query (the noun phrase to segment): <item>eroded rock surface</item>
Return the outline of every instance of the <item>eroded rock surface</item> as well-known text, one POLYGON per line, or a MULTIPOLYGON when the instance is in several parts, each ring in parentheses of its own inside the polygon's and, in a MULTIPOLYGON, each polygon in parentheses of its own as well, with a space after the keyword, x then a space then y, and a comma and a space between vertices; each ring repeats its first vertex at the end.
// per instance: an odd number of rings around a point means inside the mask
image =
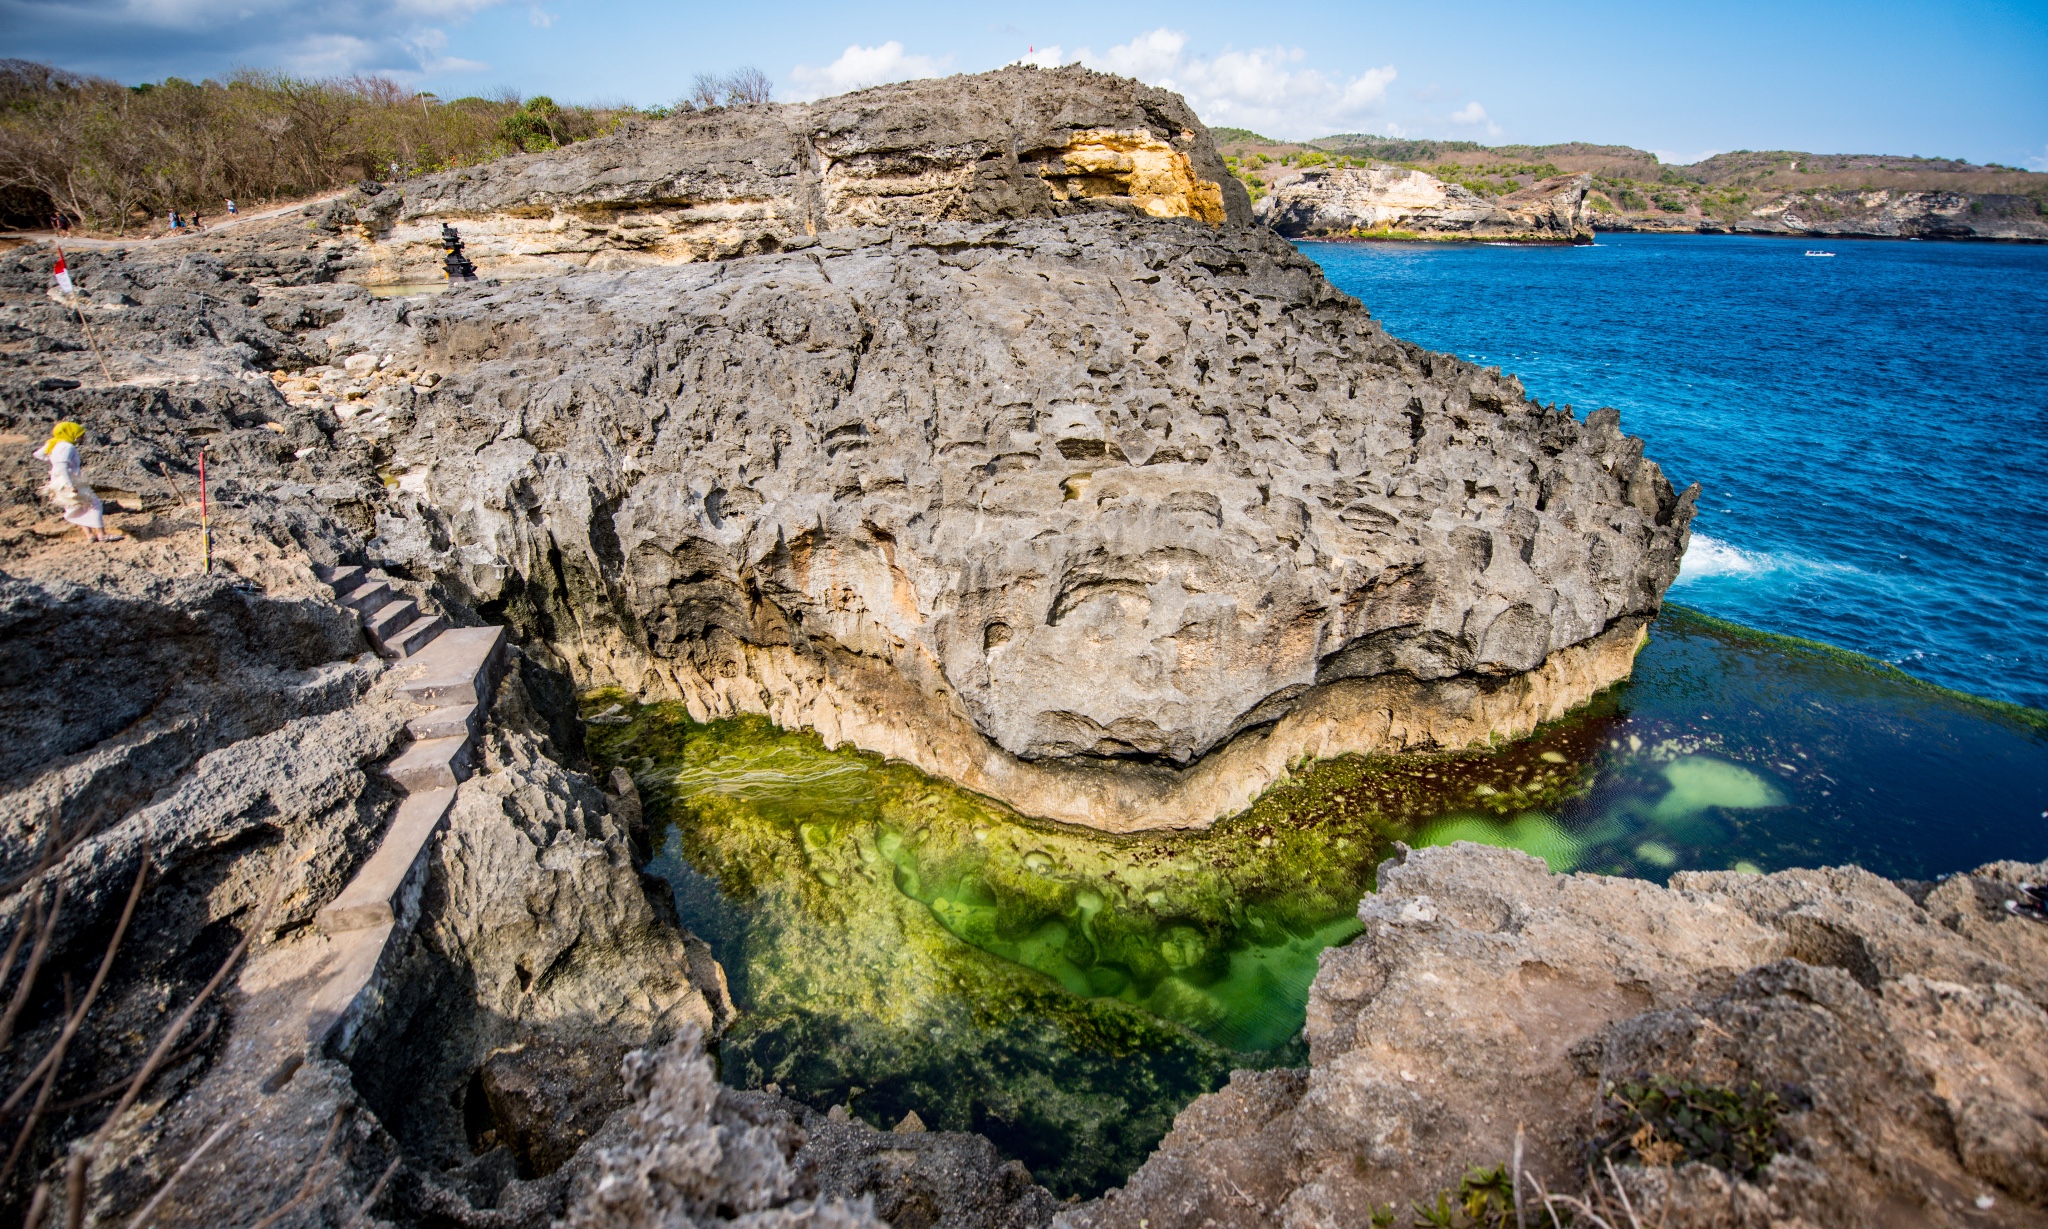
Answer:
POLYGON ((1515 241, 1592 242, 1593 226, 1586 200, 1591 183, 1591 173, 1553 178, 1492 199, 1422 171, 1385 166, 1363 168, 1308 169, 1276 174, 1271 193, 1258 200, 1253 213, 1260 221, 1286 237, 1346 237, 1368 233, 1400 232, 1426 238, 1461 238, 1515 241))
POLYGON ((1612 1128, 1619 1111, 1605 1091, 1652 1074, 1719 1087, 1779 1091, 1784 1147, 1752 1177, 1676 1157, 1677 1169, 1624 1158, 1623 1179, 1643 1223, 1695 1226, 2039 1224, 2048 1203, 2048 1056, 2047 926, 2003 909, 2020 882, 2048 878, 2048 867, 2001 862, 1915 891, 1853 868, 1771 874, 1681 872, 1669 887, 1589 875, 1552 876, 1536 858, 1465 844, 1411 852, 1381 866, 1378 891, 1359 906, 1366 933, 1325 955, 1309 1004, 1307 1071, 1238 1073, 1226 1089, 1192 1103, 1156 1154, 1121 1191, 1062 1218, 1067 1226, 1362 1225, 1375 1207, 1429 1205, 1472 1167, 1506 1164, 1523 1128, 1527 1168, 1551 1190, 1579 1191, 1590 1144, 1612 1128))
POLYGON ((623 132, 546 154, 515 157, 402 185, 372 185, 330 205, 309 207, 316 224, 334 234, 369 237, 349 280, 398 283, 441 280, 440 225, 456 223, 482 275, 518 276, 682 263, 772 252, 832 230, 924 220, 976 222, 1101 210, 1242 225, 1250 219, 1250 201, 1214 150, 1207 130, 1178 95, 1124 78, 1075 69, 1013 67, 988 74, 885 85, 809 104, 728 106, 629 125, 623 132))
POLYGON ((1515 380, 1397 342, 1286 245, 1257 231, 1093 217, 832 233, 813 248, 723 264, 492 287, 338 325, 328 343, 414 375, 377 393, 402 495, 380 519, 377 550, 551 645, 582 679, 685 700, 700 717, 754 710, 917 763, 1036 814, 1109 828, 1201 824, 1240 808, 1299 755, 1457 745, 1525 732, 1626 675, 1637 631, 1676 572, 1692 509, 1605 410, 1583 421, 1529 402, 1515 380))

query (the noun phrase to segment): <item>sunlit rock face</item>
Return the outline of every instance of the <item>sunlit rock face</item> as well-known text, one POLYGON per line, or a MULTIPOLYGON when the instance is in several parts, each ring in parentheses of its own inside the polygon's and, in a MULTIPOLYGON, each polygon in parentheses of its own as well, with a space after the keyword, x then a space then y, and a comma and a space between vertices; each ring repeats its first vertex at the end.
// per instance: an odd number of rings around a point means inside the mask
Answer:
POLYGON ((1376 166, 1368 168, 1288 170, 1274 174, 1273 191, 1258 202, 1255 212, 1260 221, 1289 238, 1399 233, 1428 238, 1451 238, 1591 242, 1594 234, 1586 199, 1591 183, 1591 174, 1555 177, 1503 196, 1488 197, 1419 170, 1376 166))
POLYGON ((813 103, 727 107, 629 123, 615 134, 545 154, 521 156, 392 186, 330 208, 328 224, 372 239, 349 278, 370 284, 439 279, 441 224, 455 223, 483 276, 535 276, 569 271, 676 264, 776 251, 797 239, 846 228, 926 219, 970 222, 1105 210, 1219 224, 1249 222, 1250 200, 1215 152, 1208 133, 1179 96, 1132 80, 1081 70, 1017 67, 991 73, 888 85, 813 103))

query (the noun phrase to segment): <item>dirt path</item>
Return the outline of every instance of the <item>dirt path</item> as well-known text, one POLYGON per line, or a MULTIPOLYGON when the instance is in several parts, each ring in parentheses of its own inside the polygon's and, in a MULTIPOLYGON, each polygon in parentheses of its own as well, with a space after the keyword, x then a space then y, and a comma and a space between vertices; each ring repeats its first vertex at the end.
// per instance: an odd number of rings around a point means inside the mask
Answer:
MULTIPOLYGON (((188 228, 175 232, 139 233, 135 236, 119 238, 64 237, 60 240, 66 248, 76 250, 100 249, 204 237, 296 212, 309 204, 324 202, 342 195, 350 189, 341 189, 322 195, 299 199, 254 212, 243 212, 230 217, 223 213, 219 220, 197 230, 188 228)), ((49 243, 60 241, 57 232, 45 230, 0 232, 0 250, 35 243, 49 243)))

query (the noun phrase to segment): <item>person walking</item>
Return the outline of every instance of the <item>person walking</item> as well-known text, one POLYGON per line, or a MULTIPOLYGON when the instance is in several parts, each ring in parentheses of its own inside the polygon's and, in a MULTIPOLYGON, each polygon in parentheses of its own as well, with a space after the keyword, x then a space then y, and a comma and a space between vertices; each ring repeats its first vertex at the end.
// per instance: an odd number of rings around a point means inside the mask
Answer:
POLYGON ((91 543, 120 541, 124 535, 106 530, 104 523, 103 504, 91 487, 82 481, 79 445, 84 436, 84 427, 76 422, 64 421, 53 426, 50 440, 35 454, 50 463, 50 478, 45 490, 58 505, 65 520, 82 528, 91 543))
POLYGON ((226 211, 231 218, 237 216, 238 212, 236 204, 231 197, 226 200, 226 211))

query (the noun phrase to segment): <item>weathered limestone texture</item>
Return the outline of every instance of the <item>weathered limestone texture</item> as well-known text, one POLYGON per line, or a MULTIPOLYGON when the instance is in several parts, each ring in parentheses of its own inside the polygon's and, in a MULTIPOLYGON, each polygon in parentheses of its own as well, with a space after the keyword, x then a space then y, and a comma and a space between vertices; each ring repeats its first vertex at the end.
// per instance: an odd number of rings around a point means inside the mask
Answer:
POLYGON ((1253 214, 1276 232, 1289 237, 1341 237, 1370 232, 1401 232, 1421 237, 1590 243, 1594 230, 1586 202, 1591 173, 1550 179, 1498 198, 1489 198, 1421 171, 1384 166, 1366 168, 1313 169, 1285 172, 1275 177, 1272 192, 1258 200, 1253 214))
POLYGON ((1461 745, 1524 733, 1627 675, 1638 629, 1676 573, 1693 509, 1606 410, 1582 420, 1528 401, 1515 380, 1398 342, 1284 243, 1260 231, 1100 216, 978 225, 935 224, 831 233, 813 247, 704 267, 576 276, 455 293, 395 316, 367 312, 327 331, 326 344, 404 372, 348 430, 388 430, 398 485, 375 547, 391 565, 438 576, 464 601, 553 647, 579 679, 685 700, 702 718, 749 710, 902 758, 1045 817, 1115 829, 1200 825, 1238 809, 1299 756, 1461 745))
POLYGON ((715 260, 779 250, 798 240, 837 230, 920 220, 973 222, 1104 210, 1241 225, 1250 219, 1250 200, 1216 154, 1207 130, 1177 94, 1079 68, 1013 67, 992 73, 881 86, 809 104, 732 106, 631 124, 620 133, 545 154, 518 157, 400 185, 373 185, 331 205, 308 207, 319 227, 371 240, 347 274, 351 281, 404 283, 440 280, 440 227, 458 224, 468 253, 485 277, 519 277, 715 260))
POLYGON ((735 1223, 766 1229, 785 1226, 856 1227, 890 1225, 905 1229, 1043 1229, 1059 1204, 1016 1162, 1002 1162, 984 1137, 925 1130, 913 1120, 884 1133, 838 1110, 823 1115, 769 1091, 742 1092, 720 1086, 694 1026, 663 1047, 633 1052, 623 1060, 625 1091, 633 1102, 573 1158, 564 1229, 626 1229, 735 1223))
POLYGON ((1505 1164, 1523 1127, 1528 1168, 1552 1191, 1582 1188, 1587 1145, 1611 1120, 1600 1090, 1651 1073, 1735 1088, 1785 1089, 1784 1147, 1753 1181, 1698 1163, 1621 1169, 1641 1223, 1693 1226, 2039 1225, 2048 1189, 2048 927, 2003 909, 2019 882, 2048 879, 2048 866, 1997 863, 1937 884, 1899 885, 1853 868, 1752 875, 1681 872, 1668 887, 1585 874, 1556 876, 1528 855, 1463 844, 1407 853, 1381 866, 1378 892, 1361 903, 1362 937, 1325 954, 1309 1003, 1307 1071, 1239 1073, 1225 1090, 1197 1100, 1126 1188, 1061 1218, 1071 1229, 1131 1226, 1352 1226, 1370 1223, 1371 1207, 1429 1204, 1472 1166, 1505 1164))

